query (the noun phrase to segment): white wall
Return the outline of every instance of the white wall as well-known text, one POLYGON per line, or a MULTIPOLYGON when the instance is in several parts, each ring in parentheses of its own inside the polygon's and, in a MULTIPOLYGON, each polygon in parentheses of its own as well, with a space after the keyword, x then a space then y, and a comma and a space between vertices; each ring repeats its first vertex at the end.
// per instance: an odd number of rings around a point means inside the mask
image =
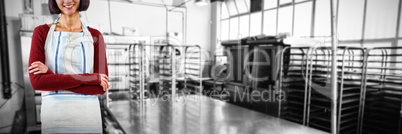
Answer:
POLYGON ((211 5, 199 7, 194 5, 193 2, 186 3, 188 15, 187 16, 187 43, 190 44, 195 44, 199 45, 204 49, 209 51, 211 47, 211 36, 210 38, 211 30, 211 5))
MULTIPOLYGON (((85 14, 86 18, 82 20, 89 24, 98 24, 102 25, 99 31, 106 33, 110 33, 111 29, 113 33, 122 34, 122 27, 134 27, 138 29, 140 34, 138 35, 147 36, 165 36, 166 30, 166 8, 162 6, 144 5, 119 1, 111 1, 110 3, 111 19, 112 27, 110 27, 108 1, 104 0, 93 0, 88 10, 82 13, 83 17, 85 14)), ((185 5, 187 8, 187 39, 186 37, 187 44, 196 44, 201 45, 205 50, 210 50, 210 44, 211 36, 210 38, 211 25, 210 21, 211 15, 211 6, 207 6, 199 7, 194 5, 192 0, 185 5)), ((169 23, 169 32, 173 29, 179 29, 181 22, 177 22, 177 25, 169 23)), ((171 19, 176 16, 170 16, 171 19)), ((170 9, 173 7, 167 7, 170 9)), ((177 32, 182 32, 180 31, 174 31, 177 32)))

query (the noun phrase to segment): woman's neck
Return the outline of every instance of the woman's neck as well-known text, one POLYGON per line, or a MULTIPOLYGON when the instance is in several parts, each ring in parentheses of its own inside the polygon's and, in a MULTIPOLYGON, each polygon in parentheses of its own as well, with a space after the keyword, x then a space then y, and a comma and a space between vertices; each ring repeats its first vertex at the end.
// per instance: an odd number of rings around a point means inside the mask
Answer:
POLYGON ((74 13, 73 15, 69 15, 61 14, 58 25, 64 29, 65 28, 66 30, 73 31, 76 29, 77 29, 81 28, 81 24, 80 17, 78 12, 74 13))

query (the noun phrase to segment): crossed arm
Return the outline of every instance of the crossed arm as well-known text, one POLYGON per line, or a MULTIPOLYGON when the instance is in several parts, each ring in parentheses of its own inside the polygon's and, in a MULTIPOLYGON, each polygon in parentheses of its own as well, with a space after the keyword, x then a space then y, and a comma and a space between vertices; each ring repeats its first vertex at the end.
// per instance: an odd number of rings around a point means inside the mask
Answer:
POLYGON ((104 94, 108 87, 108 73, 105 48, 102 35, 99 33, 94 34, 98 39, 94 41, 94 73, 74 74, 54 74, 45 64, 45 55, 44 46, 46 37, 44 32, 37 28, 36 27, 33 34, 29 62, 29 75, 32 87, 36 90, 46 91, 69 90, 73 92, 85 94, 104 94))

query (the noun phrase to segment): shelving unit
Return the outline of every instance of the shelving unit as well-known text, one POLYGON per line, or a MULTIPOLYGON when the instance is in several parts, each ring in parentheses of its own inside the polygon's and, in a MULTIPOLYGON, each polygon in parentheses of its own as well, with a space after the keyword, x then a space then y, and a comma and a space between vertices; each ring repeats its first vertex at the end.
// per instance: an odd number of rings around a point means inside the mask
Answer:
POLYGON ((305 120, 306 107, 307 95, 306 89, 307 85, 306 73, 307 63, 307 54, 310 48, 306 47, 286 47, 282 52, 281 58, 283 57, 285 52, 290 53, 289 60, 289 64, 288 68, 284 68, 287 66, 283 66, 284 62, 285 61, 281 60, 280 76, 279 83, 279 89, 284 92, 286 96, 285 96, 284 100, 281 105, 280 116, 278 117, 288 120, 302 124, 304 124, 305 120))
MULTIPOLYGON (((338 133, 358 133, 358 128, 360 112, 362 108, 360 106, 362 98, 361 94, 362 94, 364 86, 364 79, 365 51, 363 48, 355 47, 338 47, 337 61, 338 63, 338 95, 337 126, 338 133)), ((329 80, 331 71, 330 67, 331 67, 332 54, 330 48, 321 47, 313 50, 308 63, 309 63, 308 67, 309 73, 307 73, 309 78, 308 89, 308 96, 306 122, 307 125, 313 127, 324 130, 329 132, 331 129, 331 104, 332 94, 329 80)))
POLYGON ((139 44, 131 44, 129 48, 129 64, 130 62, 129 71, 129 75, 130 89, 129 96, 130 100, 143 98, 142 94, 141 93, 144 89, 144 82, 142 78, 144 73, 143 72, 144 68, 143 67, 143 54, 142 50, 143 50, 142 46, 139 44))
POLYGON ((106 53, 107 57, 109 74, 110 86, 106 93, 105 94, 106 101, 105 102, 107 107, 109 107, 113 97, 114 93, 119 92, 126 92, 130 91, 129 86, 129 79, 128 81, 129 75, 125 74, 129 69, 129 67, 132 63, 129 62, 129 58, 130 50, 129 51, 130 44, 121 43, 119 44, 106 44, 106 53))
POLYGON ((401 52, 402 47, 378 47, 367 50, 367 59, 366 76, 367 74, 366 83, 366 87, 364 97, 364 103, 362 107, 364 107, 363 115, 360 117, 363 118, 361 129, 360 127, 362 133, 379 133, 398 134, 402 133, 402 87, 402 60, 401 62, 402 56, 401 52))
POLYGON ((187 93, 200 93, 200 95, 203 91, 202 80, 202 66, 201 51, 201 47, 197 45, 193 45, 195 46, 179 46, 183 48, 184 48, 184 55, 183 53, 184 59, 184 92, 187 93))
POLYGON ((174 47, 171 45, 162 45, 164 46, 160 46, 158 58, 159 68, 159 92, 163 92, 162 93, 157 95, 164 95, 169 94, 174 96, 177 90, 176 85, 177 84, 176 80, 176 76, 175 71, 176 73, 176 66, 175 68, 176 62, 176 53, 174 47))
POLYGON ((160 45, 138 44, 132 44, 130 47, 130 83, 130 93, 131 99, 138 99, 142 100, 148 98, 156 97, 166 95, 175 95, 177 89, 175 71, 174 65, 176 64, 174 47, 171 45, 160 45))
MULTIPOLYGON (((281 106, 281 118, 296 122, 302 124, 329 132, 331 131, 331 104, 332 90, 330 80, 332 54, 331 48, 327 47, 320 47, 316 48, 308 47, 295 47, 291 48, 285 48, 291 50, 290 59, 290 64, 288 69, 282 68, 281 71, 280 87, 286 94, 286 98, 281 106)), ((354 47, 338 47, 337 61, 338 63, 338 91, 339 93, 337 106, 338 108, 337 112, 338 116, 337 121, 337 130, 341 133, 358 133, 358 128, 360 120, 358 118, 361 114, 362 107, 361 107, 364 89, 364 82, 365 50, 364 48, 354 47)))

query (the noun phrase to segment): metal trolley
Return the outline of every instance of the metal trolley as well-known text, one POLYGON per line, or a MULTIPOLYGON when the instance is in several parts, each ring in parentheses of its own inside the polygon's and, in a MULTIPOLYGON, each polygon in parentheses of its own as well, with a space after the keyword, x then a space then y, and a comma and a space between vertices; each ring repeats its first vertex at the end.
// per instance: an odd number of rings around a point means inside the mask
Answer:
POLYGON ((141 44, 133 44, 129 46, 130 59, 129 57, 130 67, 129 65, 130 97, 132 101, 137 99, 142 100, 152 97, 159 97, 169 95, 175 96, 179 94, 175 91, 182 91, 183 88, 188 90, 189 86, 201 90, 202 84, 201 79, 202 75, 201 58, 201 48, 198 46, 185 46, 163 45, 141 44), (199 74, 197 79, 190 79, 186 77, 191 69, 197 69, 199 74), (189 64, 195 64, 194 59, 199 60, 199 66, 193 67, 189 66, 189 64), (190 80, 197 81, 199 85, 195 85, 189 84, 190 80), (184 83, 184 87, 177 85, 182 82, 184 83), (193 51, 192 47, 199 48, 194 50, 193 51), (195 53, 197 56, 191 55, 195 53))
MULTIPOLYGON (((402 71, 399 67, 402 62, 402 54, 400 54, 402 47, 380 47, 374 48, 350 47, 338 47, 337 59, 338 77, 338 97, 336 126, 339 133, 401 133, 402 121, 402 91, 400 88, 402 85, 402 71)), ((331 113, 332 89, 329 82, 331 69, 332 52, 330 47, 291 47, 291 55, 289 68, 282 67, 280 71, 280 89, 286 93, 285 101, 281 105, 281 118, 293 121, 302 124, 329 132, 331 129, 331 113)))
POLYGON ((108 64, 109 75, 110 83, 109 81, 110 87, 106 94, 106 99, 105 104, 109 107, 112 100, 111 98, 115 98, 118 99, 122 98, 119 93, 120 92, 128 92, 129 90, 129 83, 127 79, 128 77, 127 73, 126 73, 131 63, 129 61, 129 44, 121 43, 116 44, 112 44, 108 43, 106 47, 106 52, 108 64))
POLYGON ((363 119, 361 123, 361 133, 377 133, 400 134, 402 133, 402 70, 401 65, 402 67, 402 47, 375 47, 367 50, 367 63, 365 69, 366 73, 363 104, 362 105, 363 109, 361 117, 363 119))

